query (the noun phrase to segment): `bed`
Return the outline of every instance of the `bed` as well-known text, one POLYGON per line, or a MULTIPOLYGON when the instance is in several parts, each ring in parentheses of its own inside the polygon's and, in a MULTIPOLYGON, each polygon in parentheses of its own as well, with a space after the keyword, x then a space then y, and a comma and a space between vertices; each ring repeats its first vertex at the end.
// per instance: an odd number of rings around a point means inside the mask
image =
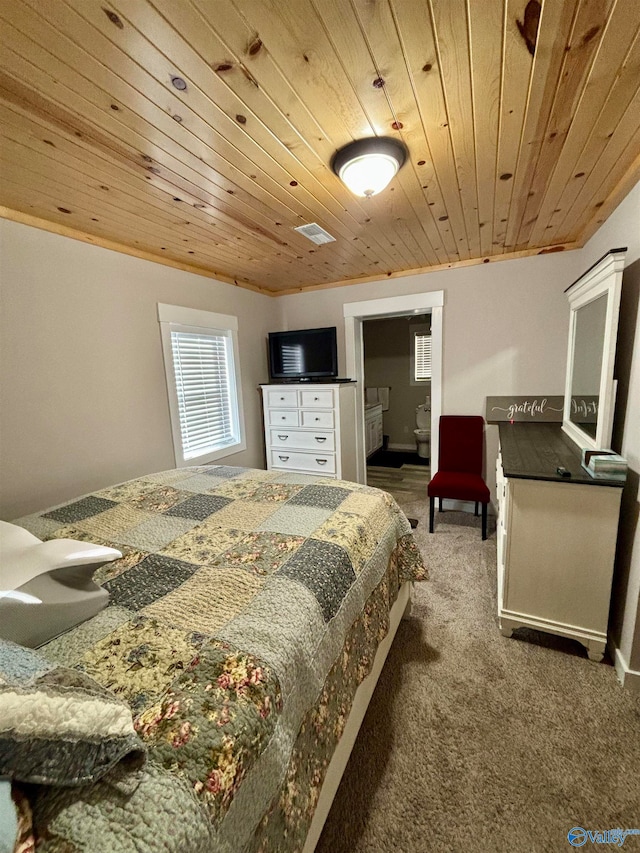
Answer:
MULTIPOLYGON (((94 710, 106 701, 111 719, 127 707, 133 728, 119 727, 119 737, 89 744, 102 760, 100 772, 86 771, 71 782, 45 776, 14 787, 24 813, 31 810, 37 851, 55 853, 142 851, 248 853, 313 850, 399 620, 410 603, 410 584, 427 576, 406 518, 388 493, 354 483, 294 474, 220 466, 204 466, 167 471, 121 484, 15 522, 43 540, 66 538, 117 548, 124 556, 99 568, 94 578, 110 593, 109 605, 94 617, 38 648, 36 654, 50 688, 85 691, 80 698, 94 710)), ((47 730, 42 740, 50 749, 54 735, 47 730)), ((67 748, 71 739, 68 723, 62 738, 67 748)), ((40 683, 32 674, 28 689, 34 691, 40 683)))

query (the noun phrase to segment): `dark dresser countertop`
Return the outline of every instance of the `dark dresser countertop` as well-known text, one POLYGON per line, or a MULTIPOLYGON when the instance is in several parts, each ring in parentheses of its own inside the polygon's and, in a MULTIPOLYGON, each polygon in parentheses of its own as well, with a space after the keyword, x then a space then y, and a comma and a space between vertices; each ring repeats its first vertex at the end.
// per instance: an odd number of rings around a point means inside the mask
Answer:
POLYGON ((623 487, 625 482, 621 479, 593 479, 582 466, 580 450, 562 430, 560 423, 514 423, 500 422, 499 431, 503 468, 505 477, 551 481, 569 484, 584 484, 596 486, 623 487), (564 467, 571 473, 571 477, 562 477, 556 472, 559 466, 564 467))

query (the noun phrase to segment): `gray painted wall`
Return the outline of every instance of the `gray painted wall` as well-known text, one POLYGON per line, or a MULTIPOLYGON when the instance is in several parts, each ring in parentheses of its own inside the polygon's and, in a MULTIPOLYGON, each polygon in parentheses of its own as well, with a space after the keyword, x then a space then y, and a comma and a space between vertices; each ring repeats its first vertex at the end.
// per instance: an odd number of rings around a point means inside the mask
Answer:
POLYGON ((265 335, 281 325, 279 300, 202 277, 0 219, 2 302, 0 316, 0 384, 3 402, 0 408, 0 517, 10 519, 143 474, 175 467, 166 385, 156 304, 162 302, 237 316, 247 450, 225 458, 228 464, 265 467, 258 383, 268 381, 265 335))

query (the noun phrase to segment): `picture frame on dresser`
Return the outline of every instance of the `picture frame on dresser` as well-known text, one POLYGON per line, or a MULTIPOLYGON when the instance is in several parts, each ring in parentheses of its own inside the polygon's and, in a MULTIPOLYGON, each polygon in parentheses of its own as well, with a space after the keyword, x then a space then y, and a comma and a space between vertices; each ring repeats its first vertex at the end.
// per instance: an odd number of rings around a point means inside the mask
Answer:
POLYGON ((562 429, 581 449, 601 449, 610 447, 615 401, 614 363, 623 271, 626 248, 611 250, 566 289, 570 312, 563 418, 562 429))

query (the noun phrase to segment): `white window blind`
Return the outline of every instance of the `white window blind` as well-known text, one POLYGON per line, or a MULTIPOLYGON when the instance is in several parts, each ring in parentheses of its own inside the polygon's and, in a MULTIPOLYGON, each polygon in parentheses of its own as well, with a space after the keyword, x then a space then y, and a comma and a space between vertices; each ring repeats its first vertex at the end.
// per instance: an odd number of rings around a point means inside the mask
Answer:
POLYGON ((186 461, 237 442, 237 419, 234 415, 234 403, 232 397, 232 354, 229 337, 223 333, 205 331, 201 333, 171 330, 171 341, 183 456, 186 461))
POLYGON ((423 333, 414 333, 414 381, 423 381, 431 379, 431 335, 423 333))
POLYGON ((206 464, 245 449, 239 354, 237 337, 238 321, 236 317, 180 306, 158 303, 158 312, 163 350, 176 467, 206 464))

